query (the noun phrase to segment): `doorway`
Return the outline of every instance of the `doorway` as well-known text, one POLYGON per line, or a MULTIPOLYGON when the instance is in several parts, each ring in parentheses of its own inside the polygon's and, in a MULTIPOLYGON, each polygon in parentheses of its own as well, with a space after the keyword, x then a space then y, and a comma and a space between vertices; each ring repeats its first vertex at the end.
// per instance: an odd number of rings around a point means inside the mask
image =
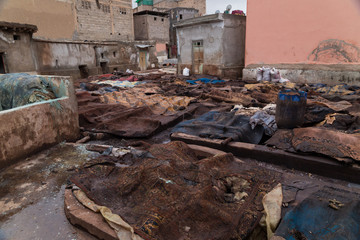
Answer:
POLYGON ((105 74, 109 72, 109 71, 108 67, 107 62, 100 62, 100 66, 102 70, 102 73, 105 74))
POLYGON ((5 62, 4 57, 5 59, 4 55, 5 55, 4 53, 0 53, 0 74, 4 74, 6 73, 5 62))
POLYGON ((197 41, 193 41, 192 43, 193 59, 192 63, 193 69, 192 69, 194 74, 203 74, 204 57, 204 53, 203 40, 199 40, 197 41))
POLYGON ((147 69, 146 58, 147 53, 148 52, 144 51, 141 50, 139 54, 139 59, 140 69, 141 71, 145 71, 147 69))

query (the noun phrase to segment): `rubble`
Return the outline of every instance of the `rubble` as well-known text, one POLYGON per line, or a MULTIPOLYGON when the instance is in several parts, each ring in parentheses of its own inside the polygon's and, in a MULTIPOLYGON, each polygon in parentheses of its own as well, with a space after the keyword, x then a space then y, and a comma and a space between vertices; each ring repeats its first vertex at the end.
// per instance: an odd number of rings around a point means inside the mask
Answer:
POLYGON ((224 154, 206 158, 199 161, 193 151, 185 144, 181 142, 172 142, 165 145, 152 145, 149 150, 153 158, 136 158, 128 156, 131 160, 130 166, 117 167, 118 163, 123 164, 124 158, 100 158, 88 164, 71 177, 71 181, 79 187, 92 199, 100 205, 110 207, 114 213, 118 214, 127 222, 135 228, 135 232, 144 238, 168 239, 170 235, 177 240, 186 236, 192 239, 206 239, 210 237, 224 239, 232 238, 243 239, 249 236, 261 217, 262 201, 263 196, 273 188, 278 176, 276 172, 260 169, 250 169, 235 161, 232 154, 224 154))
MULTIPOLYGON (((209 76, 195 76, 183 77, 159 71, 129 72, 88 77, 75 82, 82 137, 76 142, 67 145, 79 146, 102 155, 71 168, 71 181, 85 193, 80 198, 76 188, 66 191, 65 203, 71 207, 65 212, 72 223, 79 224, 96 236, 113 239, 120 234, 116 226, 117 235, 107 224, 107 216, 123 221, 130 232, 128 239, 134 238, 131 228, 141 238, 167 239, 170 235, 176 238, 206 239, 216 237, 220 239, 242 239, 247 238, 260 239, 285 237, 282 225, 287 224, 283 214, 293 211, 309 195, 299 200, 296 194, 307 189, 322 190, 322 185, 292 185, 281 180, 287 170, 273 171, 273 165, 267 168, 261 163, 255 166, 244 160, 249 158, 304 171, 311 182, 316 174, 360 183, 358 167, 359 155, 358 137, 360 123, 358 114, 359 100, 356 89, 350 87, 338 88, 326 92, 318 86, 275 82, 235 82, 227 79, 222 80, 209 76), (308 96, 303 126, 292 129, 277 129, 275 117, 278 92, 286 89, 306 92, 308 96), (81 199, 90 199, 95 205, 97 210, 90 214, 86 209, 80 207, 81 199), (262 198, 281 182, 282 187, 278 187, 275 195, 262 198), (87 220, 85 216, 94 216, 94 221, 87 220), (102 218, 96 211, 103 208, 102 218), (183 142, 205 146, 188 145, 183 142), (248 220, 239 221, 240 217, 248 220)), ((328 196, 327 208, 341 212, 352 204, 339 198, 328 196)), ((306 235, 300 227, 295 234, 306 235)), ((285 234, 295 235, 290 231, 285 234)))

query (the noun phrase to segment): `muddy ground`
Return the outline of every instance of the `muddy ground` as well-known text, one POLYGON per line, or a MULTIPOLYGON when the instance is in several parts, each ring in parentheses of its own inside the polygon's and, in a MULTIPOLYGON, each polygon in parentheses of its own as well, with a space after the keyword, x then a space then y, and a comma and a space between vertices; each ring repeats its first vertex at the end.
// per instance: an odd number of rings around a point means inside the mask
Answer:
MULTIPOLYGON (((74 170, 91 159, 97 157, 99 153, 87 151, 84 146, 63 143, 56 146, 21 161, 5 169, 0 172, 0 207, 1 211, 0 220, 0 240, 51 239, 96 239, 82 230, 71 225, 67 220, 64 213, 64 192, 68 177, 73 174, 74 170)), ((296 185, 299 189, 295 192, 290 192, 284 196, 288 199, 294 199, 289 206, 283 207, 283 214, 292 207, 296 205, 312 193, 324 186, 330 186, 355 192, 360 192, 360 185, 313 175, 308 173, 291 170, 267 164, 249 159, 241 159, 248 164, 272 169, 282 173, 282 185, 296 185)), ((100 144, 112 144, 116 146, 122 146, 127 143, 119 139, 113 138, 104 141, 90 142, 100 144)), ((154 136, 149 142, 155 142, 159 143, 168 141, 166 131, 158 135, 154 136)))

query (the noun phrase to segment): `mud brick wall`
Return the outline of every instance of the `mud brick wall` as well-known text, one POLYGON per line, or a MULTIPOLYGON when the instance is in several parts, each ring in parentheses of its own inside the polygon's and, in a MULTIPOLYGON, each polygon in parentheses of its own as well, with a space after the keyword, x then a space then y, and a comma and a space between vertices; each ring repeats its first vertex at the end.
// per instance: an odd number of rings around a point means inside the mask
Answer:
POLYGON ((200 11, 199 12, 199 13, 201 16, 206 14, 206 0, 183 0, 178 2, 178 7, 189 8, 194 8, 200 11))
POLYGON ((158 8, 162 8, 167 9, 180 7, 183 8, 194 8, 199 10, 199 14, 201 15, 205 15, 206 13, 206 0, 154 0, 154 7, 158 8))
POLYGON ((94 0, 76 0, 76 12, 77 30, 74 37, 75 39, 84 40, 98 40, 102 41, 107 40, 131 41, 134 40, 133 23, 133 18, 131 0, 124 0, 120 1, 116 0, 102 0, 98 1, 94 0))

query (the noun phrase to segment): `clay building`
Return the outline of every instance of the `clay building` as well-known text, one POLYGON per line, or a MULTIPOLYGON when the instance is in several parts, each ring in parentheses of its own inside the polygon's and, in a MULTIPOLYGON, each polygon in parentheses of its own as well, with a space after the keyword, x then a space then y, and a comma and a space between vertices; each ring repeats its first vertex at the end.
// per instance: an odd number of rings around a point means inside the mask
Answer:
POLYGON ((15 1, 5 0, 0 3, 0 20, 21 23, 30 23, 36 25, 39 30, 34 32, 33 39, 31 34, 20 36, 20 40, 12 39, 18 29, 13 33, 5 34, 0 41, 0 52, 3 72, 26 72, 33 71, 42 74, 72 76, 76 78, 94 74, 106 73, 115 70, 140 69, 140 53, 138 45, 149 45, 146 66, 157 65, 155 42, 134 42, 133 14, 131 0, 36 0, 32 1, 22 0, 15 1), (24 63, 11 65, 14 58, 21 59, 24 63), (13 47, 14 51, 4 50, 13 47), (13 55, 9 56, 11 51, 13 55))
POLYGON ((33 37, 49 40, 76 40, 99 41, 132 41, 134 38, 133 29, 132 0, 36 0, 32 1, 24 0, 2 0, 0 8, 0 21, 4 21, 31 24, 38 26, 39 30, 33 37))
POLYGON ((161 11, 162 9, 166 10, 174 8, 192 8, 197 9, 200 16, 205 15, 206 13, 206 0, 154 0, 153 3, 154 8, 156 8, 161 11))
POLYGON ((197 0, 199 1, 193 0, 136 0, 137 6, 134 10, 134 12, 140 12, 146 10, 158 11, 165 12, 171 9, 176 8, 193 8, 198 10, 199 17, 206 14, 206 0, 197 0))
POLYGON ((135 40, 156 40, 169 41, 169 18, 167 13, 162 12, 146 11, 141 11, 143 12, 134 13, 134 26, 135 40))
POLYGON ((19 72, 30 72, 35 70, 35 64, 33 56, 32 47, 32 35, 37 31, 37 27, 33 25, 24 24, 20 24, 5 22, 0 22, 0 73, 19 72))
POLYGON ((241 16, 225 14, 214 14, 186 20, 174 24, 177 32, 179 69, 189 68, 192 74, 204 74, 235 78, 240 77, 244 67, 245 51, 245 42, 246 20, 246 16, 241 16))
POLYGON ((170 35, 169 40, 170 38, 169 45, 169 57, 174 58, 176 58, 177 54, 177 39, 176 30, 174 26, 175 23, 185 20, 201 16, 199 15, 199 10, 194 8, 190 8, 176 7, 178 8, 173 8, 167 11, 169 13, 170 27, 169 33, 170 35))

